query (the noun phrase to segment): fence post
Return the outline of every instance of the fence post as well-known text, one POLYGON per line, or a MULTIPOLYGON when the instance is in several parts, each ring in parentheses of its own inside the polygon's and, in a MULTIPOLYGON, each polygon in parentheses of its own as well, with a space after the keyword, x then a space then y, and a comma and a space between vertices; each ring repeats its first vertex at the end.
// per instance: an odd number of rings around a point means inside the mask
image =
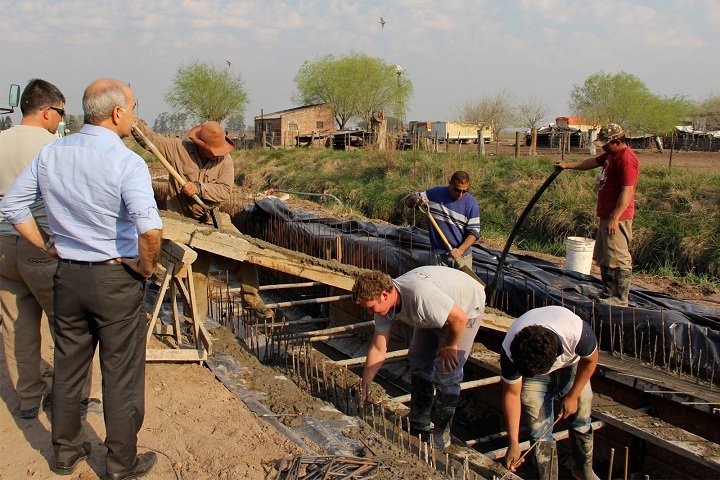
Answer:
POLYGON ((480 125, 480 130, 478 130, 478 152, 481 156, 485 156, 485 151, 484 132, 483 134, 484 129, 484 125, 480 125))

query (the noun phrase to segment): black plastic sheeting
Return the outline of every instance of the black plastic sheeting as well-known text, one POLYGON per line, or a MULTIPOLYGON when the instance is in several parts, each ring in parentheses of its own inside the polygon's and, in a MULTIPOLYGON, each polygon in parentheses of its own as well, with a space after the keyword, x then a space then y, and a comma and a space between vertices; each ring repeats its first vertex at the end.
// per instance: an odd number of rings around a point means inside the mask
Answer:
MULTIPOLYGON (((495 298, 491 305, 517 317, 532 308, 548 305, 562 305, 574 311, 593 326, 603 349, 639 356, 657 366, 681 366, 700 376, 711 376, 720 360, 720 309, 675 299, 662 293, 631 287, 629 308, 613 307, 596 303, 589 296, 601 290, 601 282, 593 276, 565 270, 543 260, 523 255, 508 255, 493 296, 488 292, 488 299, 495 298)), ((250 212, 253 234, 262 239, 263 225, 272 220, 275 230, 280 219, 287 236, 295 238, 307 237, 301 244, 319 243, 330 247, 328 254, 335 258, 334 246, 340 237, 344 252, 354 249, 363 254, 361 259, 344 256, 343 262, 384 271, 394 277, 426 263, 429 250, 429 240, 426 230, 370 222, 344 221, 291 210, 281 201, 272 196, 258 201, 250 212)), ((492 284, 501 252, 474 246, 473 251, 473 270, 488 285, 492 284)))

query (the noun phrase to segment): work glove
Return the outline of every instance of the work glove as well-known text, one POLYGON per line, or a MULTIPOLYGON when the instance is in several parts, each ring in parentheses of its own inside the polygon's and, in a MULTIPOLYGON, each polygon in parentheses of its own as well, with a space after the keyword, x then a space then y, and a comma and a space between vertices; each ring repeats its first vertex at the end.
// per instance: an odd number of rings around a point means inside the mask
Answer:
POLYGON ((420 194, 414 193, 408 195, 405 200, 405 205, 409 208, 414 208, 425 203, 424 199, 420 194))

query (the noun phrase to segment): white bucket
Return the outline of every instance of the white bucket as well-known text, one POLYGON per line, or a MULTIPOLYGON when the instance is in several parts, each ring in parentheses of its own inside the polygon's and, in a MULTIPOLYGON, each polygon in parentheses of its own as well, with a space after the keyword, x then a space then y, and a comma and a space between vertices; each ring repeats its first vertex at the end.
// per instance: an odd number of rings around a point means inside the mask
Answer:
POLYGON ((592 263, 595 240, 590 238, 580 237, 568 237, 566 240, 566 270, 574 271, 585 274, 590 274, 592 263))

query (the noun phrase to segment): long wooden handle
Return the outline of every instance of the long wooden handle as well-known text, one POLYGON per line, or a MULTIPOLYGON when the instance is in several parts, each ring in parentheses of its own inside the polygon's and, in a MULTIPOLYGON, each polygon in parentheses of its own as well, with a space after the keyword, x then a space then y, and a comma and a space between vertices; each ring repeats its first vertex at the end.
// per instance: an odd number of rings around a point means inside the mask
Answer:
MULTIPOLYGON (((134 122, 132 128, 134 133, 141 137, 147 147, 158 159, 167 170, 172 177, 181 185, 183 186, 188 182, 169 162, 159 150, 134 122)), ((192 198, 199 206, 206 210, 211 210, 213 209, 204 203, 196 193, 192 198)))
POLYGON ((427 211, 428 218, 434 227, 436 231, 446 246, 449 252, 451 252, 453 248, 446 237, 442 231, 428 208, 427 211))

